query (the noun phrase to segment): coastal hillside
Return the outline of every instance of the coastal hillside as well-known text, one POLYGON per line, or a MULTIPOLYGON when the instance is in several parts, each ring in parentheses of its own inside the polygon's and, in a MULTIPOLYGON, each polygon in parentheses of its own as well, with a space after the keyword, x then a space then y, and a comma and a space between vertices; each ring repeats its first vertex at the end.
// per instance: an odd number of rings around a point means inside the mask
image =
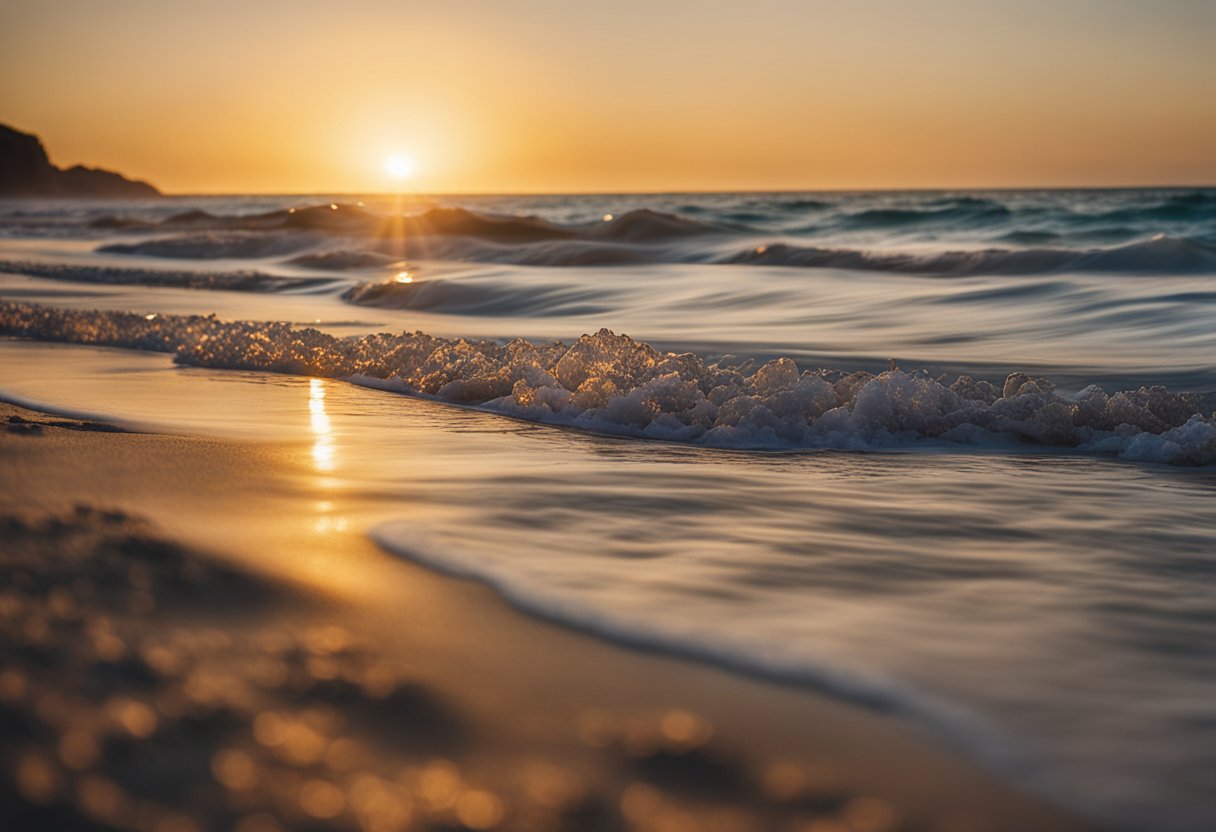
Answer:
POLYGON ((149 183, 130 179, 116 172, 79 165, 63 169, 52 164, 40 139, 35 135, 22 132, 5 125, 0 125, 0 196, 24 196, 118 198, 146 198, 160 196, 159 191, 149 183))

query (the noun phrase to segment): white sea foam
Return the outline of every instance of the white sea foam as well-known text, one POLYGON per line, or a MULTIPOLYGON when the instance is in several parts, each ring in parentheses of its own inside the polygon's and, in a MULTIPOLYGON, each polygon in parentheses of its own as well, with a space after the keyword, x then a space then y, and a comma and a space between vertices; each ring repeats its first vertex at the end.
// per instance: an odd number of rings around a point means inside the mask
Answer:
POLYGON ((747 450, 826 448, 849 450, 891 449, 922 444, 985 445, 1092 452, 1180 465, 1216 464, 1216 396, 1148 387, 1108 394, 1092 387, 1073 400, 1059 396, 1050 381, 1015 371, 998 386, 964 375, 952 380, 891 368, 878 374, 817 369, 801 370, 791 358, 775 359, 754 370, 709 363, 696 355, 665 352, 605 329, 571 343, 515 340, 505 344, 437 338, 420 332, 343 338, 283 323, 226 322, 210 317, 73 311, 10 302, 0 303, 0 333, 40 339, 168 351, 185 364, 330 377, 479 408, 530 421, 619 435, 747 450))

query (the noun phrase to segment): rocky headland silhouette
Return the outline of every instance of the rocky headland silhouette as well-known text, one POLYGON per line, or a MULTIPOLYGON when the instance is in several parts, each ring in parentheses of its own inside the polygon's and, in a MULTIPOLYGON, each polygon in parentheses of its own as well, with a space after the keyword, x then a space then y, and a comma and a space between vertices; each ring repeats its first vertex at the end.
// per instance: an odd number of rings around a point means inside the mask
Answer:
POLYGON ((53 165, 38 136, 20 131, 0 123, 0 196, 115 198, 150 198, 160 196, 160 192, 149 183, 130 179, 116 172, 78 165, 65 169, 53 165))

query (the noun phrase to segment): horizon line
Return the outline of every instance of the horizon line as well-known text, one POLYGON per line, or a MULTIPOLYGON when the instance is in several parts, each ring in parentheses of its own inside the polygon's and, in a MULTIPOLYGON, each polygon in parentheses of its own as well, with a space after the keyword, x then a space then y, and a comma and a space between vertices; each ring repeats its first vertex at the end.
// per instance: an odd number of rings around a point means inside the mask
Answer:
POLYGON ((405 190, 385 191, 262 191, 160 192, 162 197, 232 197, 243 196, 264 197, 351 196, 370 197, 446 197, 450 196, 483 197, 588 196, 639 196, 785 194, 935 193, 954 192, 1002 192, 1006 193, 1060 191, 1195 190, 1216 190, 1216 183, 1164 183, 1159 184, 1113 185, 991 186, 971 186, 951 187, 945 186, 822 188, 757 188, 651 190, 603 191, 598 190, 490 191, 409 191, 405 190))

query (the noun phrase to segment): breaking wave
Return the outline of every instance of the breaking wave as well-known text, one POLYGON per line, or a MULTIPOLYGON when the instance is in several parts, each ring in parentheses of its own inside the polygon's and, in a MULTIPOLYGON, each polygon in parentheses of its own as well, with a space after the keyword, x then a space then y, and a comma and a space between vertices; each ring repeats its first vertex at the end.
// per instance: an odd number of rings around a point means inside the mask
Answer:
POLYGON ((571 343, 516 340, 503 344, 438 338, 419 332, 342 338, 285 323, 223 322, 214 317, 71 311, 29 304, 0 302, 0 334, 58 341, 165 351, 183 364, 347 379, 370 387, 423 396, 536 422, 610 434, 745 450, 832 448, 846 450, 896 449, 918 445, 1061 449, 1181 465, 1216 464, 1216 394, 1173 392, 1159 386, 1109 393, 1091 385, 1074 398, 1059 397, 1050 381, 1015 371, 999 385, 965 376, 947 380, 892 367, 881 373, 802 370, 789 357, 772 360, 757 369, 706 362, 692 353, 670 354, 605 329, 571 343))

